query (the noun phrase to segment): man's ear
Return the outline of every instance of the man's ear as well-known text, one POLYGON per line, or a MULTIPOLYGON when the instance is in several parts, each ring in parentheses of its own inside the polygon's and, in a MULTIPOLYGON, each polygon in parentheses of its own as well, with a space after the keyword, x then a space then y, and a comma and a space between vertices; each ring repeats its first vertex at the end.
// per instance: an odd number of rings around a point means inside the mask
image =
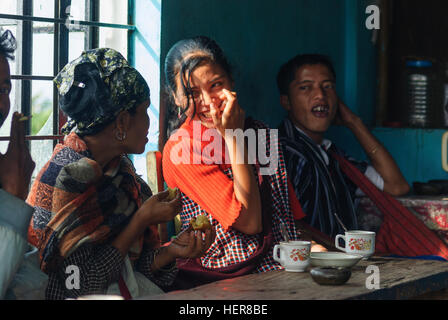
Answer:
POLYGON ((290 106, 290 101, 288 96, 286 95, 280 95, 280 103, 282 106, 286 111, 290 111, 291 107, 290 106))

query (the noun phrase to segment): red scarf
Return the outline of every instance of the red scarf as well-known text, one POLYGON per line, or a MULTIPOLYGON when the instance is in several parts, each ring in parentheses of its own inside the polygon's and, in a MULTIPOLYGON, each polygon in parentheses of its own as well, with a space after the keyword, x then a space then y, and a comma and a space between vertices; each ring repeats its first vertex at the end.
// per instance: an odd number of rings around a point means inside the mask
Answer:
POLYGON ((413 256, 436 255, 448 260, 448 248, 446 244, 419 219, 393 197, 377 188, 354 166, 349 161, 333 152, 331 154, 338 162, 342 170, 352 182, 356 185, 375 203, 378 208, 384 215, 384 219, 380 229, 376 236, 376 253, 383 253, 394 254, 404 256, 413 256))

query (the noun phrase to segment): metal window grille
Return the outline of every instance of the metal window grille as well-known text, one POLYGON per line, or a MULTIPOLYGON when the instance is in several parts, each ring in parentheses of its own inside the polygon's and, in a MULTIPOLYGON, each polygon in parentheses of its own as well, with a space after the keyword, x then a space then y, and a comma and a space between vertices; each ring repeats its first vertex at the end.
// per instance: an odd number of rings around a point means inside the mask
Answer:
MULTIPOLYGON (((85 11, 86 20, 71 20, 69 9, 73 0, 54 0, 54 17, 45 17, 33 16, 33 0, 17 0, 17 5, 22 7, 22 15, 0 13, 0 19, 4 19, 21 22, 21 39, 17 39, 21 44, 21 50, 15 54, 20 57, 21 65, 21 74, 15 74, 11 76, 12 79, 21 81, 21 93, 20 98, 21 112, 29 116, 32 112, 32 81, 52 81, 54 77, 64 66, 69 60, 69 31, 86 30, 85 49, 98 48, 100 28, 127 29, 127 54, 129 62, 133 65, 134 37, 135 28, 133 21, 134 0, 128 0, 127 6, 128 10, 127 24, 106 23, 99 21, 100 9, 99 0, 86 0, 85 11), (53 33, 53 75, 35 75, 32 71, 33 44, 33 36, 37 33, 53 33), (45 26, 33 25, 34 22, 46 22, 51 24, 45 26)), ((53 99, 52 103, 53 115, 53 135, 31 135, 31 126, 32 118, 27 124, 26 132, 28 140, 54 140, 53 146, 61 139, 60 130, 66 120, 64 115, 59 112, 57 90, 53 84, 53 99)), ((7 141, 10 137, 0 137, 0 141, 7 141)))

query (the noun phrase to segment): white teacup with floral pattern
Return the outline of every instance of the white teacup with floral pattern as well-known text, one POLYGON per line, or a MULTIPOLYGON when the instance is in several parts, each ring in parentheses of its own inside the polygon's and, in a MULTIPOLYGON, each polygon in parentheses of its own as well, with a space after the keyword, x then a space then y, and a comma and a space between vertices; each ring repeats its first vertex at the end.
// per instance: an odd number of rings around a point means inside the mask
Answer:
POLYGON ((273 255, 274 260, 280 263, 284 267, 286 271, 295 272, 304 272, 310 263, 310 255, 311 241, 289 241, 287 242, 281 242, 274 246, 273 255))
POLYGON ((335 247, 349 254, 353 254, 362 255, 365 260, 372 256, 375 250, 375 232, 369 231, 355 230, 350 231, 346 231, 345 235, 338 234, 335 239, 335 247), (345 246, 341 247, 339 244, 339 239, 343 238, 345 242, 345 246))

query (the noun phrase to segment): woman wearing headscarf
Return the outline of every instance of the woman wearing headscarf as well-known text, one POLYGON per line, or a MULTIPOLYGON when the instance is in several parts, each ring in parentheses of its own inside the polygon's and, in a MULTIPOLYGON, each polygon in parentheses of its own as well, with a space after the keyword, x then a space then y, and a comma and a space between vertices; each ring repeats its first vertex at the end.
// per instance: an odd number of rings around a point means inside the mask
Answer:
POLYGON ((167 190, 153 196, 148 186, 137 174, 127 154, 144 152, 149 126, 147 111, 150 101, 149 89, 143 77, 115 50, 102 48, 83 52, 80 57, 66 65, 54 80, 58 88, 60 109, 70 118, 61 131, 68 136, 55 147, 52 157, 39 173, 32 186, 27 202, 35 208, 29 229, 29 241, 38 248, 40 253, 41 269, 49 275, 49 283, 46 292, 46 299, 63 299, 92 294, 118 294, 127 298, 163 292, 160 288, 171 284, 177 273, 176 258, 195 258, 201 256, 213 241, 213 233, 210 229, 205 235, 188 230, 166 245, 160 246, 156 225, 170 220, 181 210, 180 194, 170 201, 167 190))

